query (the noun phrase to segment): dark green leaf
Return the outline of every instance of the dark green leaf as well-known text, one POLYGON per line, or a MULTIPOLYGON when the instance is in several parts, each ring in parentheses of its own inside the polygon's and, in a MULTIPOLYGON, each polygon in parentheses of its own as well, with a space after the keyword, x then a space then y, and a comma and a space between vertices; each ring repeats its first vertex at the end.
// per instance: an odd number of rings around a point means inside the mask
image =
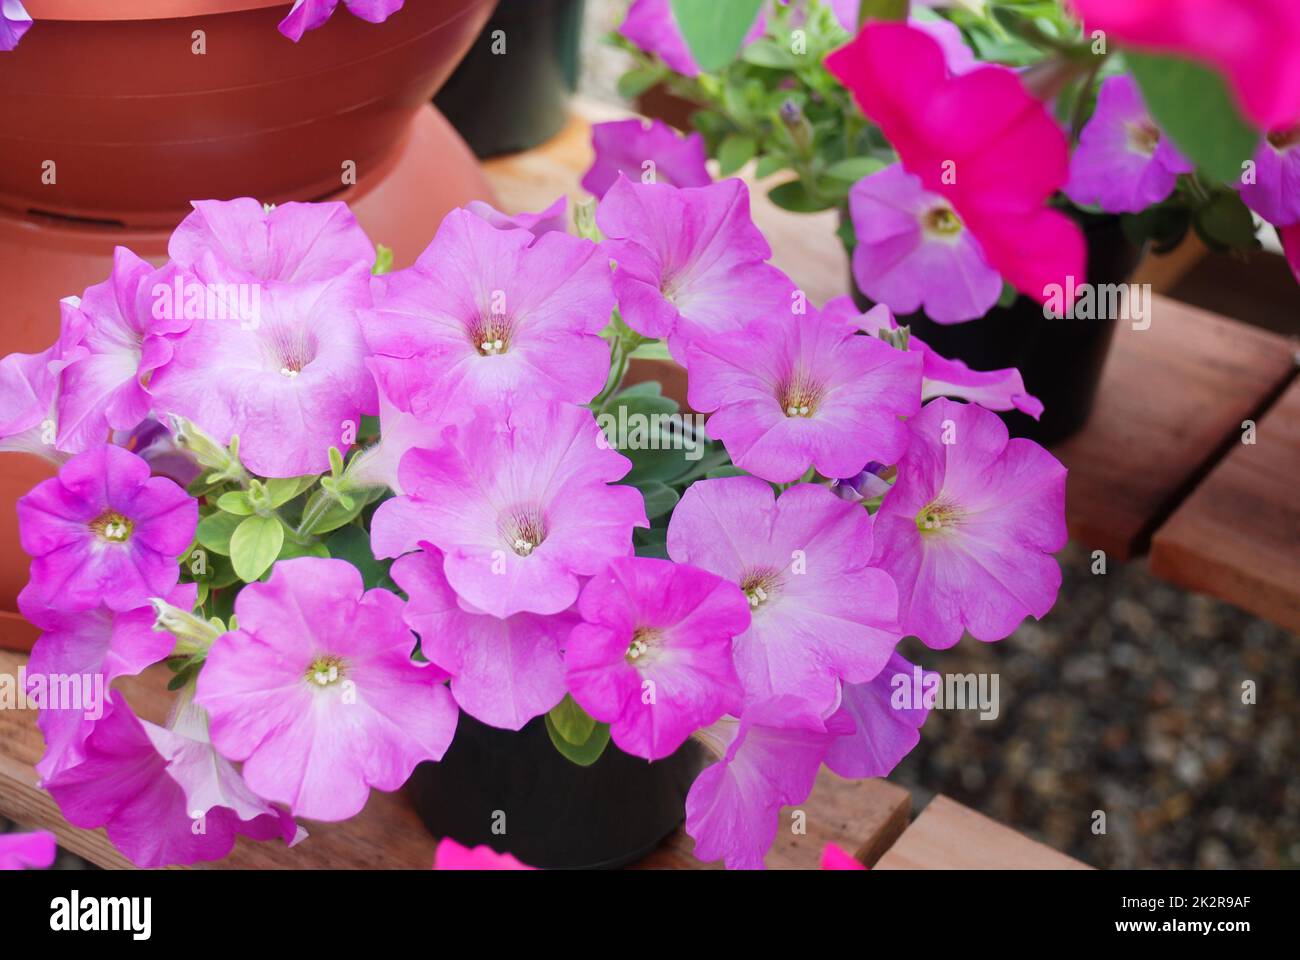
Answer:
POLYGON ((804 213, 815 212, 829 208, 832 204, 811 197, 802 181, 794 180, 779 185, 771 189, 768 194, 769 199, 780 208, 793 212, 804 213))
POLYGON ((1258 246, 1256 235, 1256 226, 1252 214, 1236 192, 1226 191, 1216 195, 1210 202, 1197 213, 1196 221, 1199 232, 1214 246, 1224 249, 1253 249, 1258 246))
POLYGON ((579 706, 570 695, 566 694, 563 700, 546 715, 557 734, 572 746, 583 746, 591 736, 596 726, 596 721, 579 706))
POLYGON ((854 183, 866 177, 883 169, 886 165, 883 161, 875 157, 864 156, 845 159, 830 165, 824 172, 827 177, 854 183))
POLYGON ((210 551, 226 556, 230 555, 230 540, 236 528, 242 523, 244 518, 236 514, 219 511, 202 518, 198 524, 196 534, 199 544, 210 551))
POLYGON ((634 99, 660 81, 664 75, 663 69, 657 66, 633 69, 620 76, 617 82, 617 91, 620 96, 626 99, 634 99))
POLYGON ((680 498, 678 493, 674 489, 659 481, 649 481, 639 487, 645 500, 647 518, 653 520, 670 512, 675 506, 680 498))
POLYGON ((734 60, 762 5, 762 0, 711 0, 704 2, 697 0, 671 0, 672 13, 694 59, 702 70, 710 72, 720 70, 734 60))
POLYGON ((360 526, 349 524, 339 529, 326 539, 324 544, 328 551, 330 557, 345 560, 352 564, 360 571, 365 586, 369 589, 385 585, 392 560, 377 560, 374 556, 369 536, 360 526))

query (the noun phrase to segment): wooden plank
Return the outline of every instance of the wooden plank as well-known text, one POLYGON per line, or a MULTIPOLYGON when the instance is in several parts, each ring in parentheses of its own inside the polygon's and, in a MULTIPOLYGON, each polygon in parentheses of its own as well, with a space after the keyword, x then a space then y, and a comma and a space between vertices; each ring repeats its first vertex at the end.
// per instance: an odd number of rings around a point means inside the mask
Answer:
MULTIPOLYGON (((1084 431, 1055 450, 1070 469, 1067 511, 1071 534, 1089 547, 1104 549, 1113 560, 1124 560, 1146 551, 1152 533, 1216 460, 1242 420, 1259 410, 1293 372, 1292 350, 1284 338, 1157 296, 1149 330, 1133 330, 1131 324, 1121 324, 1100 385, 1097 408, 1084 431)), ((628 116, 606 105, 580 99, 573 118, 560 135, 535 150, 486 163, 485 172, 508 212, 542 209, 561 194, 582 198, 579 179, 591 163, 590 122, 628 116)), ((816 305, 849 290, 848 264, 835 233, 835 213, 797 214, 776 208, 764 195, 771 182, 762 182, 751 191, 752 215, 773 247, 773 262, 799 283, 816 305)), ((634 371, 633 380, 654 374, 648 368, 634 371)))
POLYGON ((1162 297, 1154 297, 1150 329, 1136 330, 1121 322, 1100 385, 1096 407, 1085 429, 1053 450, 1070 470, 1067 489, 1067 514, 1071 535, 1091 548, 1104 550, 1111 559, 1123 560, 1144 552, 1153 532, 1212 466, 1231 439, 1239 434, 1241 421, 1255 414, 1294 373, 1293 351, 1286 339, 1162 297))
POLYGON ((1087 865, 1028 838, 1005 826, 940 794, 935 797, 915 821, 880 859, 874 869, 1093 869, 1087 865))
MULTIPOLYGON (((437 843, 421 823, 405 790, 386 794, 374 790, 367 805, 360 815, 340 823, 304 822, 310 837, 291 850, 277 841, 260 843, 241 838, 230 856, 217 863, 195 865, 200 868, 249 869, 430 868, 437 843)), ((835 842, 870 864, 898 837, 906 823, 911 799, 904 789, 881 780, 848 781, 824 771, 806 805, 806 835, 779 835, 768 859, 773 869, 815 868, 826 842, 835 842)), ((33 710, 4 710, 0 712, 0 813, 27 828, 52 829, 63 847, 104 868, 130 868, 130 864, 112 846, 102 830, 84 831, 66 823, 50 796, 38 787, 34 766, 45 749, 33 710)), ((157 665, 138 678, 123 678, 117 683, 139 715, 154 722, 164 721, 172 696, 164 689, 171 674, 157 665)), ((680 829, 639 866, 650 869, 695 869, 707 867, 690 855, 694 843, 680 829)), ((22 654, 0 651, 0 674, 15 676, 27 658, 22 654)), ((790 824, 789 810, 783 812, 782 824, 790 824)))
POLYGON ((1237 442, 1228 455, 1155 534, 1150 559, 1152 573, 1183 587, 1211 594, 1300 634, 1300 477, 1300 382, 1295 382, 1257 423, 1254 445, 1237 442))

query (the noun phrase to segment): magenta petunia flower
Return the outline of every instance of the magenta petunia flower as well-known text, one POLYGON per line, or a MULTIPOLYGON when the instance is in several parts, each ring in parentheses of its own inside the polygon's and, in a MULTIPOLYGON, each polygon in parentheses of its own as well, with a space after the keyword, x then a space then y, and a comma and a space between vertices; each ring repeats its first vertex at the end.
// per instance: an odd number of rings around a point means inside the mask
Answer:
POLYGON ((76 343, 77 353, 62 371, 58 401, 58 447, 71 452, 79 452, 107 440, 112 430, 133 430, 150 412, 151 400, 147 384, 152 374, 172 359, 174 343, 173 336, 191 325, 183 314, 168 309, 156 298, 157 287, 171 289, 181 272, 171 264, 158 271, 124 247, 116 247, 111 278, 87 289, 79 301, 63 300, 61 343, 76 343))
POLYGON ((1249 119, 1265 130, 1300 122, 1300 59, 1295 55, 1300 46, 1300 5, 1287 0, 1070 0, 1088 30, 1101 29, 1115 43, 1165 54, 1181 55, 1213 66, 1224 74, 1249 119))
POLYGON ((776 695, 794 695, 825 712, 838 702, 840 678, 849 684, 869 681, 884 668, 900 635, 897 625, 898 593, 889 575, 868 565, 873 537, 871 516, 820 485, 799 484, 776 497, 770 485, 752 476, 699 480, 688 488, 669 521, 667 548, 671 559, 703 568, 739 586, 750 604, 752 619, 749 629, 735 638, 734 653, 738 673, 750 700, 776 695))
POLYGON ((149 464, 130 452, 105 444, 77 455, 62 466, 57 476, 41 482, 17 502, 21 545, 32 558, 31 579, 19 597, 20 608, 28 619, 38 618, 42 610, 87 611, 105 605, 114 611, 128 611, 147 603, 150 597, 168 595, 179 579, 178 560, 190 545, 197 525, 198 503, 170 479, 150 476, 149 464))
POLYGON ((484 201, 472 201, 465 206, 466 210, 484 220, 497 229, 525 229, 536 237, 551 232, 567 233, 568 223, 568 196, 561 196, 551 206, 537 213, 522 213, 511 216, 500 212, 484 201))
POLYGON ((1284 255, 1298 283, 1300 283, 1300 223, 1289 226, 1276 228, 1279 240, 1283 248, 1284 255))
MULTIPOLYGON (((966 43, 959 28, 950 21, 942 18, 924 19, 908 17, 909 25, 933 37, 943 49, 949 71, 954 74, 965 73, 982 65, 966 43)), ((831 0, 830 4, 838 22, 850 34, 857 34, 861 0, 831 0)), ((918 2, 918 6, 929 5, 918 2)))
MULTIPOLYGON (((318 28, 326 23, 333 14, 340 0, 295 0, 293 7, 280 23, 278 29, 282 34, 295 42, 299 41, 304 33, 318 28)), ((391 15, 402 8, 404 0, 342 0, 351 14, 372 23, 382 23, 391 15)))
POLYGON ((824 848, 820 864, 821 870, 845 870, 856 871, 869 869, 852 855, 833 843, 827 843, 824 848))
MULTIPOLYGON (((369 268, 358 263, 332 281, 288 284, 263 282, 253 288, 257 296, 238 308, 223 299, 224 308, 208 311, 173 343, 173 360, 155 374, 151 386, 156 411, 185 416, 222 444, 238 434, 240 459, 249 470, 264 477, 290 477, 326 471, 330 446, 345 450, 356 436, 362 414, 377 413, 375 386, 363 363, 367 352, 359 319, 361 310, 370 306, 369 268)), ((221 269, 208 253, 205 289, 243 289, 233 273, 221 280, 221 269)))
MULTIPOLYGON (((673 71, 688 77, 698 76, 700 71, 678 26, 671 8, 671 0, 634 0, 619 30, 621 35, 645 52, 656 55, 673 71)), ((762 36, 767 25, 761 10, 744 39, 746 45, 762 36)))
MULTIPOLYGON (((27 667, 29 679, 39 676, 49 691, 54 677, 76 677, 83 686, 81 704, 53 703, 40 704, 38 724, 46 740, 46 751, 35 770, 46 780, 84 760, 84 744, 102 714, 112 708, 106 700, 85 701, 107 696, 108 688, 117 677, 137 675, 149 666, 170 656, 176 639, 168 632, 155 630, 156 613, 148 602, 131 610, 116 611, 102 605, 89 611, 67 612, 60 609, 32 611, 29 619, 44 632, 34 647, 27 667)), ((163 600, 185 611, 193 610, 197 594, 196 584, 178 584, 163 600)))
POLYGON ((373 353, 396 357, 433 353, 443 371, 441 379, 464 406, 498 405, 509 395, 587 403, 603 388, 609 369, 609 346, 599 335, 608 323, 614 303, 608 261, 592 242, 552 231, 536 238, 524 230, 500 230, 465 210, 454 210, 444 219, 434 239, 412 268, 389 276, 386 297, 365 316, 365 337, 373 353))
POLYGON ((28 833, 0 833, 0 871, 14 871, 32 868, 39 869, 49 868, 54 863, 57 853, 57 845, 55 835, 48 831, 41 830, 28 833))
POLYGON ((994 641, 1009 635, 1028 614, 1041 619, 1053 605, 1061 582, 1060 568, 1053 556, 1067 541, 1064 509, 1066 470, 1051 454, 1030 440, 1010 438, 1002 419, 978 406, 936 398, 908 423, 912 441, 898 467, 898 478, 875 517, 875 545, 872 562, 891 574, 899 588, 901 628, 934 648, 947 648, 959 642, 964 628, 979 640, 994 641))
POLYGON ((359 571, 347 561, 309 557, 277 562, 268 581, 246 585, 234 601, 239 628, 214 641, 199 679, 196 703, 209 711, 212 742, 222 755, 244 763, 243 774, 253 791, 309 819, 332 821, 350 818, 364 807, 371 788, 392 792, 403 784, 420 761, 441 759, 454 734, 458 714, 440 669, 413 661, 414 638, 403 620, 404 602, 389 590, 365 590, 359 571))
POLYGON ((638 118, 599 123, 592 126, 592 139, 595 155, 592 165, 582 179, 582 188, 600 199, 617 182, 620 172, 632 181, 657 182, 679 187, 706 186, 713 182, 706 165, 707 156, 703 138, 698 132, 686 136, 659 120, 644 121, 638 118))
POLYGON ((211 253, 221 268, 220 279, 293 283, 332 280, 360 263, 370 270, 375 261, 375 248, 344 202, 301 203, 291 202, 269 208, 248 197, 226 201, 210 200, 192 202, 193 211, 179 224, 169 240, 168 253, 178 264, 202 271, 206 253, 211 253))
POLYGON ((20 40, 32 25, 32 18, 26 11, 21 0, 0 0, 0 52, 6 52, 15 49, 20 40))
POLYGON ((700 733, 722 758, 702 771, 691 788, 686 799, 686 830, 695 840, 694 855, 704 863, 720 859, 731 869, 763 869, 765 855, 776 836, 781 806, 802 803, 810 794, 824 756, 837 737, 853 732, 852 720, 840 712, 826 719, 797 697, 785 696, 762 700, 748 706, 738 722, 728 718, 700 733))
MULTIPOLYGON (((74 360, 86 355, 86 349, 76 342, 81 332, 77 323, 65 323, 59 341, 37 354, 12 353, 0 359, 0 452, 18 452, 29 453, 61 464, 69 454, 57 447, 57 410, 60 393, 60 373, 74 360)), ((62 301, 59 306, 65 316, 76 309, 69 301, 62 301)))
POLYGON ((1300 126, 1270 133, 1263 140, 1254 157, 1255 165, 1253 182, 1240 185, 1241 197, 1248 207, 1274 226, 1289 226, 1300 222, 1300 126))
POLYGON ((735 465, 766 480, 782 483, 797 480, 812 466, 826 478, 853 477, 871 460, 894 463, 907 445, 907 430, 901 419, 919 410, 922 361, 919 355, 897 350, 877 338, 858 336, 836 320, 809 308, 803 316, 770 309, 739 331, 695 340, 688 351, 689 385, 688 400, 693 409, 712 414, 708 422, 709 434, 723 442, 735 465))
POLYGON ((112 708, 86 740, 86 759, 44 783, 70 824, 86 829, 104 827, 113 844, 138 867, 151 868, 222 859, 230 853, 239 835, 265 841, 278 836, 288 845, 300 838, 299 828, 285 811, 272 807, 250 790, 233 766, 212 748, 202 728, 202 717, 192 712, 173 730, 138 720, 120 691, 112 692, 112 708))
POLYGON ((949 71, 940 44, 922 31, 901 23, 875 22, 867 24, 853 41, 826 57, 827 68, 850 90, 864 113, 877 123, 898 154, 905 171, 919 177, 925 190, 946 198, 960 222, 977 238, 988 264, 1021 292, 1044 302, 1050 287, 1085 275, 1086 249, 1081 230, 1068 216, 1044 204, 1067 181, 1069 156, 1065 135, 1040 101, 1029 95, 1014 72, 990 65, 954 77, 949 71))
POLYGON ((690 342, 707 334, 737 331, 756 315, 790 309, 796 288, 784 274, 765 262, 771 254, 770 246, 750 218, 748 187, 736 178, 704 187, 681 189, 664 184, 643 184, 621 179, 606 194, 597 208, 597 222, 607 239, 602 246, 615 262, 614 289, 623 320, 634 330, 647 337, 666 338, 674 359, 684 364, 690 342))
MULTIPOLYGON (((973 371, 963 361, 943 358, 915 335, 909 335, 907 349, 922 356, 922 375, 921 400, 942 396, 965 399, 995 411, 1017 409, 1038 420, 1044 409, 1042 402, 1027 392, 1020 372, 1013 367, 989 371, 973 371)), ((842 296, 829 301, 824 308, 824 315, 845 323, 874 337, 900 327, 887 305, 879 304, 861 316, 850 297, 842 296)))
POLYGON ((547 616, 520 612, 504 618, 467 610, 445 577, 443 554, 429 544, 422 550, 399 558, 391 567, 391 576, 409 597, 405 613, 406 623, 420 636, 422 653, 432 663, 451 675, 451 692, 459 707, 482 722, 500 728, 519 730, 531 719, 554 708, 565 696, 563 648, 571 629, 580 621, 571 611, 547 616))
POLYGON ((726 713, 739 712, 744 695, 732 658, 732 638, 748 629, 751 619, 746 599, 737 586, 704 570, 655 558, 624 557, 616 560, 584 586, 578 606, 584 621, 574 628, 565 653, 568 687, 575 701, 595 719, 609 724, 611 739, 623 752, 653 760, 669 756, 696 730, 714 722, 726 713))
POLYGON ((401 487, 409 494, 383 503, 371 521, 372 548, 377 557, 394 557, 431 543, 445 554, 444 573, 456 592, 471 608, 503 618, 522 612, 553 614, 568 609, 578 597, 579 579, 599 573, 611 559, 632 553, 632 527, 648 525, 642 496, 634 487, 610 485, 628 473, 630 461, 610 446, 589 410, 565 404, 519 404, 503 415, 482 407, 470 423, 446 427, 440 446, 433 450, 415 449, 405 455, 399 471, 401 487))
POLYGON ((843 685, 840 712, 854 721, 855 730, 834 740, 825 757, 826 766, 838 775, 851 779, 887 776, 919 742, 920 730, 930 710, 900 695, 900 691, 922 690, 914 682, 919 673, 922 683, 938 675, 917 668, 895 651, 878 675, 867 682, 843 685))
POLYGON ((507 853, 498 853, 484 844, 469 849, 448 836, 439 841, 435 853, 434 870, 534 870, 535 868, 522 863, 512 855, 507 853))
POLYGON ((853 278, 864 295, 903 315, 922 309, 937 323, 958 323, 981 317, 996 304, 1004 287, 1000 274, 988 264, 979 242, 943 196, 924 189, 919 178, 896 163, 858 181, 850 190, 848 202, 857 242, 852 257, 853 278))
POLYGON ((1074 202, 1083 205, 1095 205, 1110 213, 1136 213, 1167 198, 1175 189, 1178 175, 1191 172, 1194 167, 1161 132, 1149 115, 1135 80, 1126 75, 1114 75, 1101 84, 1094 113, 1081 133, 1079 144, 1071 158, 1070 177, 1063 190, 1074 202))
POLYGON ((153 476, 165 476, 185 488, 203 472, 200 466, 191 454, 178 445, 170 429, 157 419, 148 418, 130 432, 117 432, 113 438, 114 444, 126 448, 148 462, 153 476))

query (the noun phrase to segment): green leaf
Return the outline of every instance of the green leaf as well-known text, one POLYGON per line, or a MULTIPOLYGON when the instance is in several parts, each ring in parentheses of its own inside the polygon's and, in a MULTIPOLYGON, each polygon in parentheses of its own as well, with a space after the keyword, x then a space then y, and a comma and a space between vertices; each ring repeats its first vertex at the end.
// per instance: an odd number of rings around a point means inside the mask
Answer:
POLYGON ((1215 196, 1208 204, 1197 213, 1196 224, 1199 233, 1214 246, 1229 249, 1253 249, 1258 246, 1255 221, 1250 211, 1235 191, 1225 191, 1215 196))
POLYGON ((597 724, 589 738, 581 746, 575 746, 563 738, 556 730, 549 714, 545 718, 546 729, 553 744, 560 753, 572 762, 580 766, 589 766, 595 763, 603 753, 609 741, 609 728, 607 724, 601 723, 597 724))
POLYGON ((1222 77, 1211 68, 1177 58, 1125 51, 1125 59, 1142 92, 1147 107, 1155 121, 1181 151, 1216 181, 1227 184, 1240 178, 1245 161, 1252 159, 1261 134, 1242 118, 1222 77))
POLYGON ((377 276, 387 274, 392 271, 394 263, 394 253, 392 249, 382 244, 378 244, 376 250, 376 259, 372 269, 372 274, 377 276))
POLYGON ((254 512, 246 494, 242 491, 232 491, 221 495, 216 502, 217 508, 222 511, 241 516, 248 516, 254 512))
POLYGON ((557 734, 569 744, 575 746, 581 746, 591 737, 597 722, 574 701, 571 695, 566 694, 563 700, 548 713, 548 717, 557 734))
POLYGON ((653 520, 670 512, 675 506, 680 498, 678 493, 674 489, 659 481, 648 481, 639 487, 645 501, 647 518, 653 520))
POLYGON ((301 543, 286 537, 276 560, 284 560, 302 557, 316 557, 324 559, 328 559, 331 555, 325 544, 319 541, 314 541, 306 543, 301 543))
POLYGON ((654 340, 640 344, 629 355, 633 359, 672 361, 666 342, 660 340, 654 340))
POLYGON ((733 134, 724 139, 718 149, 717 156, 719 163, 719 173, 721 177, 727 177, 741 169, 754 155, 756 148, 756 140, 751 136, 740 134, 733 134))
POLYGON ((786 46, 772 39, 764 37, 744 47, 740 57, 744 62, 761 67, 785 70, 791 70, 807 62, 807 57, 801 58, 786 46))
POLYGON ((909 8, 909 0, 862 0, 858 19, 859 23, 864 23, 867 19, 901 21, 907 19, 909 8))
POLYGON ((815 212, 829 208, 831 204, 813 199, 808 193, 802 181, 794 180, 778 185, 768 192, 769 199, 780 208, 794 212, 804 213, 815 212))
POLYGON ((701 69, 707 72, 718 71, 733 61, 741 48, 743 39, 753 25, 763 0, 711 0, 705 3, 698 0, 671 0, 672 13, 694 59, 701 69))
POLYGON ((235 530, 244 521, 240 515, 218 511, 202 518, 198 523, 196 534, 199 544, 211 551, 228 557, 231 552, 230 541, 235 530))
POLYGON ((230 542, 230 556, 235 571, 244 582, 255 582, 274 562, 278 556, 284 539, 284 529, 278 518, 255 515, 246 518, 235 530, 230 542))
POLYGON ((617 82, 617 91, 620 96, 629 100, 634 99, 652 87, 664 77, 664 70, 657 65, 630 70, 620 76, 617 82))
POLYGON ((757 162, 754 175, 756 179, 764 179, 787 167, 786 159, 777 155, 769 154, 760 157, 757 162))
POLYGON ((317 481, 317 476, 313 475, 292 478, 276 479, 270 479, 265 482, 265 488, 270 498, 271 506, 276 509, 291 500, 312 486, 317 481))
POLYGON ((350 524, 339 529, 324 541, 330 557, 345 560, 357 567, 368 590, 387 583, 391 560, 380 561, 375 558, 367 532, 359 526, 350 524))
POLYGON ((667 531, 666 527, 653 527, 649 528, 635 528, 633 536, 635 556, 663 559, 669 559, 666 542, 667 531))
POLYGON ((705 479, 715 479, 750 475, 746 471, 732 464, 716 467, 707 471, 705 475, 705 479))
MULTIPOLYGON (((323 514, 304 533, 315 535, 328 533, 349 523, 359 515, 365 507, 383 494, 384 488, 376 488, 364 491, 359 491, 352 495, 353 503, 349 507, 336 500, 331 499, 323 514)), ((317 490, 312 493, 303 511, 304 516, 313 514, 317 503, 331 497, 325 490, 317 490)))
POLYGON ((997 302, 997 306, 1005 309, 1011 307, 1017 299, 1019 295, 1019 291, 1009 283, 1004 280, 1002 291, 997 302))
POLYGON ((854 183, 884 168, 886 164, 881 160, 874 157, 865 156, 848 158, 832 164, 826 168, 824 172, 827 177, 854 183))

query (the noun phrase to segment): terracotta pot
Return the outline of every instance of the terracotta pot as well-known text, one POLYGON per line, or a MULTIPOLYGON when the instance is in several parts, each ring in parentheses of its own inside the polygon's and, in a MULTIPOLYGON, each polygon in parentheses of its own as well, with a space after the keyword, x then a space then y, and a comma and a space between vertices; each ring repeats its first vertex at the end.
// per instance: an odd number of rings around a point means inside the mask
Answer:
MULTIPOLYGON (((107 278, 117 244, 161 264, 168 236, 196 198, 253 196, 268 202, 331 199, 346 200, 372 239, 394 248, 397 267, 409 264, 426 247, 444 213, 473 199, 491 199, 491 191, 467 146, 428 102, 479 32, 495 0, 417 0, 382 25, 368 24, 340 9, 327 25, 295 45, 275 29, 290 5, 282 0, 29 0, 25 5, 37 23, 16 50, 0 56, 0 286, 7 294, 0 320, 0 350, 35 353, 57 338, 59 299, 107 278), (55 183, 42 183, 42 163, 54 161, 55 183), (343 183, 344 161, 355 162, 355 184, 343 183), (197 30, 203 30, 207 53, 191 53, 197 30)), ((54 469, 36 458, 7 454, 0 469, 0 646, 26 649, 36 633, 15 614, 14 598, 27 579, 27 558, 18 546, 14 501, 54 469)))

